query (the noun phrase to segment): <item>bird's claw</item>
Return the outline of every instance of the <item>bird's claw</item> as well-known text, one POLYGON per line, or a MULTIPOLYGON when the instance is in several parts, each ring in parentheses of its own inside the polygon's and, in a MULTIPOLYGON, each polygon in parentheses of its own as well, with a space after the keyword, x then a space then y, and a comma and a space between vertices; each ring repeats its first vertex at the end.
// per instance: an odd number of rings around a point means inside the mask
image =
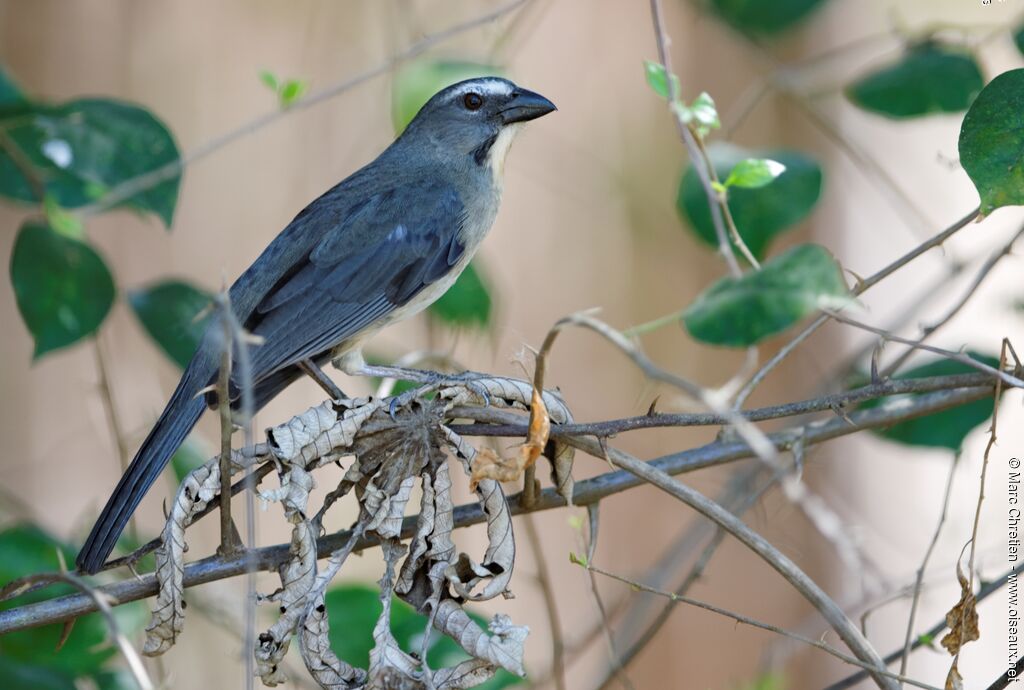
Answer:
POLYGON ((483 375, 470 372, 465 372, 460 374, 435 374, 422 385, 392 397, 389 403, 388 409, 390 417, 394 422, 398 410, 406 406, 420 396, 428 392, 445 386, 458 385, 464 386, 482 399, 484 408, 490 406, 490 395, 487 389, 479 382, 483 375))
POLYGON ((388 409, 389 415, 392 421, 396 421, 396 414, 398 410, 408 405, 420 395, 429 390, 430 386, 422 386, 416 388, 410 389, 398 395, 393 396, 390 401, 388 409))

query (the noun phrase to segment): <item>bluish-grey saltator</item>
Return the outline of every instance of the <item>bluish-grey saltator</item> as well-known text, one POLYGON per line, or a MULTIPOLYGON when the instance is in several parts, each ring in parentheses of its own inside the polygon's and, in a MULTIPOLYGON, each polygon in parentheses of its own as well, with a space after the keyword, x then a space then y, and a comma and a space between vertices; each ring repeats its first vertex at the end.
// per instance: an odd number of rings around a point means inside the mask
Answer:
MULTIPOLYGON (((551 101, 502 78, 490 77, 463 81, 438 92, 422 108, 403 133, 376 159, 323 194, 303 209, 229 289, 230 305, 239 323, 263 341, 251 349, 251 394, 257 410, 304 372, 313 374, 324 387, 332 388, 317 367, 332 359, 348 374, 418 376, 414 372, 367 366, 360 353, 362 341, 383 327, 420 311, 444 294, 469 262, 494 221, 500 201, 505 155, 520 124, 556 110, 551 101)), ((217 381, 222 344, 217 324, 212 322, 171 398, 111 496, 77 557, 77 566, 87 574, 100 570, 139 502, 216 395, 209 388, 217 381)), ((240 384, 233 376, 233 390, 240 384)))

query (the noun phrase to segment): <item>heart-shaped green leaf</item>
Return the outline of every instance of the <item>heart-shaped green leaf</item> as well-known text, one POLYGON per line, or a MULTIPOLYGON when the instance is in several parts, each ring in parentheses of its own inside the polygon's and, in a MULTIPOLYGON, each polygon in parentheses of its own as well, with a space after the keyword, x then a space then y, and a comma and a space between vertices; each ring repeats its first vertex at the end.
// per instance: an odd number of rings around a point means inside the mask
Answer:
POLYGON ((936 113, 960 112, 967 109, 984 85, 984 79, 974 56, 958 48, 929 41, 912 47, 897 61, 866 75, 846 88, 846 96, 859 107, 892 118, 910 118, 936 113))
MULTIPOLYGON (((968 434, 991 417, 993 410, 993 400, 989 397, 918 418, 901 422, 873 432, 883 437, 903 444, 959 450, 968 434)), ((977 370, 963 363, 943 358, 911 369, 892 378, 899 379, 910 379, 975 373, 977 370)), ((861 407, 869 408, 900 400, 912 400, 921 394, 909 394, 870 401, 861 407)), ((997 358, 973 352, 967 352, 971 358, 993 367, 999 367, 997 358)))
MULTIPOLYGON (((766 158, 782 164, 786 168, 769 186, 753 189, 735 188, 728 191, 728 205, 740 235, 755 257, 763 257, 772 239, 805 218, 817 203, 822 188, 822 171, 816 161, 799 152, 782 150, 755 152, 747 151, 727 144, 715 143, 707 148, 708 154, 720 179, 726 179, 735 166, 750 158, 766 158)), ((677 196, 677 208, 698 237, 711 247, 717 247, 718 243, 705 192, 692 165, 687 168, 681 181, 677 196)))
POLYGON ((474 262, 467 266, 447 292, 428 308, 428 315, 449 326, 457 328, 485 328, 491 324, 492 300, 487 283, 481 273, 479 262, 474 262))
POLYGON ((129 292, 128 300, 133 310, 149 334, 165 353, 182 369, 187 366, 199 344, 208 323, 208 318, 195 319, 210 304, 212 297, 208 292, 182 281, 166 280, 142 289, 129 292))
MULTIPOLYGON (((93 613, 78 619, 64 645, 57 651, 63 625, 56 624, 0 635, 0 671, 4 689, 25 690, 57 688, 72 690, 81 686, 81 679, 88 678, 95 680, 106 673, 107 662, 117 653, 110 641, 107 626, 101 614, 93 613)), ((61 551, 67 564, 73 561, 74 551, 36 526, 28 524, 19 524, 0 530, 0 582, 7 583, 19 577, 59 569, 57 551, 61 551)), ((33 592, 0 604, 0 611, 72 593, 72 587, 61 584, 33 592)), ((140 603, 114 609, 122 633, 132 636, 144 620, 140 615, 140 603)))
POLYGON ((819 6, 824 4, 825 0, 740 0, 710 0, 711 7, 723 20, 744 33, 757 34, 774 34, 787 30, 803 19, 819 6))
POLYGON ((1024 204, 1024 99, 1024 69, 1015 69, 999 75, 988 84, 977 97, 965 116, 960 130, 959 145, 960 162, 976 187, 981 199, 981 212, 984 216, 999 207, 1024 204))
POLYGON ((746 347, 784 330, 820 308, 847 306, 852 299, 839 266, 830 253, 820 245, 807 244, 796 247, 764 263, 759 271, 750 271, 739 278, 725 277, 703 292, 683 313, 683 321, 690 334, 696 339, 707 343, 736 347, 746 347))
MULTIPOLYGON (((110 189, 128 180, 179 161, 179 153, 173 138, 163 123, 147 110, 124 102, 102 99, 82 99, 55 106, 34 105, 7 129, 8 136, 32 167, 35 175, 61 207, 76 208, 98 200, 110 189)), ((169 228, 177 199, 180 174, 173 174, 167 179, 130 197, 122 205, 157 214, 169 228)), ((28 202, 41 201, 21 170, 6 152, 0 149, 0 195, 28 202)))
POLYGON ((59 234, 44 224, 30 221, 22 226, 15 241, 10 267, 11 279, 19 311, 35 342, 34 359, 48 352, 70 345, 96 331, 110 310, 115 294, 113 279, 102 258, 85 242, 59 234))
POLYGON ((496 66, 471 62, 420 60, 408 64, 397 72, 393 82, 392 99, 392 119, 396 133, 401 133, 422 107, 431 97, 444 88, 465 79, 487 76, 501 76, 503 71, 496 66))

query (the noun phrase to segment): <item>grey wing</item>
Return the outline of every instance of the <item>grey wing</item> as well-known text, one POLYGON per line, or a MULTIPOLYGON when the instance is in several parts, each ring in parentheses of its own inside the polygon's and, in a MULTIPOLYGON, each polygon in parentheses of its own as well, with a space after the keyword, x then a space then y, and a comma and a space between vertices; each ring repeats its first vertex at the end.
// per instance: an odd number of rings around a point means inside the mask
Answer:
POLYGON ((252 367, 258 378, 307 358, 315 357, 361 332, 411 300, 426 287, 447 275, 467 250, 460 240, 465 210, 458 194, 450 185, 437 185, 427 188, 398 188, 374 196, 357 206, 339 226, 329 232, 290 273, 263 298, 247 324, 250 331, 263 338, 263 344, 253 349, 252 367))

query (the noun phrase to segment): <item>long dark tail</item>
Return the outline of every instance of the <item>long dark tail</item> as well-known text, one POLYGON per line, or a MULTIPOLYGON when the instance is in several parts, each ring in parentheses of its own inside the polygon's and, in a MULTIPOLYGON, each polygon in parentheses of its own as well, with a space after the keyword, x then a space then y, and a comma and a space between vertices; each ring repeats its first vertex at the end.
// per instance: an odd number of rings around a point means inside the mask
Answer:
POLYGON ((195 395, 204 384, 196 385, 196 368, 202 358, 197 356, 183 376, 170 400, 112 494, 76 559, 79 569, 92 575, 102 567, 139 503, 185 438, 198 421, 206 407, 205 397, 195 395))
MULTIPOLYGON (((202 347, 193 359, 164 410, 112 494, 76 559, 77 566, 86 573, 93 574, 102 567, 138 505, 175 452, 198 421, 206 407, 205 396, 195 396, 216 375, 216 366, 202 347)), ((258 410, 302 374, 296 366, 290 366, 259 379, 253 389, 254 411, 258 410)), ((329 353, 318 359, 318 364, 326 363, 329 353)))

